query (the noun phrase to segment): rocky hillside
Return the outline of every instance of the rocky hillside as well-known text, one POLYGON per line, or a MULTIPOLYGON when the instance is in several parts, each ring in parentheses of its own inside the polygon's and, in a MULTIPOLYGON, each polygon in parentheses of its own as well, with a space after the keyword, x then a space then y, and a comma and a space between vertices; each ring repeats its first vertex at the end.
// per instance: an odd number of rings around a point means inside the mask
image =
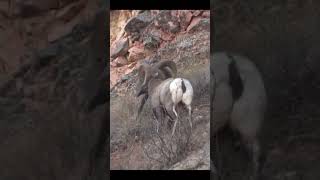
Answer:
MULTIPOLYGON (((209 96, 209 58, 210 30, 209 11, 203 11, 199 10, 195 11, 187 10, 184 11, 153 10, 149 11, 112 11, 111 16, 110 43, 111 47, 110 60, 111 68, 110 72, 111 104, 110 141, 111 145, 111 169, 209 169, 209 96), (137 111, 138 104, 140 100, 134 96, 138 80, 137 75, 136 68, 139 64, 144 63, 152 64, 162 60, 172 60, 177 64, 178 70, 178 76, 186 77, 190 79, 195 88, 194 111, 193 117, 195 126, 190 142, 179 156, 159 161, 158 157, 162 155, 155 147, 157 140, 154 136, 153 128, 153 120, 150 107, 147 105, 143 113, 142 123, 142 127, 138 128, 138 123, 135 119, 137 111)), ((166 136, 167 132, 161 135, 167 144, 170 138, 166 136)), ((183 147, 173 143, 173 148, 183 147)), ((186 137, 186 134, 180 137, 186 137)), ((167 151, 174 154, 175 152, 167 151)))
POLYGON ((209 34, 207 33, 209 30, 209 11, 160 11, 152 10, 150 11, 111 11, 110 20, 111 18, 110 42, 111 48, 110 55, 111 73, 110 88, 113 88, 115 84, 122 80, 138 66, 142 61, 147 60, 151 62, 160 57, 163 59, 171 59, 178 62, 187 61, 190 63, 196 61, 200 61, 205 58, 198 55, 206 55, 204 51, 209 51, 205 45, 209 46, 209 34), (180 60, 184 58, 188 58, 188 60, 180 60), (204 39, 206 41, 199 42, 204 39))
MULTIPOLYGON (((320 38, 319 34, 320 24, 319 2, 294 0, 282 1, 257 1, 251 0, 247 1, 235 0, 226 1, 216 0, 214 6, 214 19, 216 30, 213 38, 215 51, 233 51, 247 56, 253 60, 262 72, 266 86, 269 104, 267 117, 263 127, 262 138, 265 165, 262 170, 263 175, 262 179, 272 180, 293 179, 319 179, 320 155, 320 148, 319 141, 320 135, 319 124, 320 110, 319 95, 320 73, 319 52, 320 38)), ((224 131, 220 137, 222 157, 223 180, 247 179, 245 167, 248 161, 244 148, 236 149, 232 146, 232 135, 230 131, 224 131)))
POLYGON ((22 1, 0 1, 0 153, 0 175, 1 179, 13 180, 18 179, 66 179, 70 180, 77 179, 106 179, 108 164, 107 132, 108 126, 106 105, 108 88, 104 85, 108 77, 102 73, 106 68, 105 42, 102 37, 106 37, 107 10, 98 7, 104 7, 103 3, 97 1, 77 0, 56 0, 42 1, 38 0, 22 1))

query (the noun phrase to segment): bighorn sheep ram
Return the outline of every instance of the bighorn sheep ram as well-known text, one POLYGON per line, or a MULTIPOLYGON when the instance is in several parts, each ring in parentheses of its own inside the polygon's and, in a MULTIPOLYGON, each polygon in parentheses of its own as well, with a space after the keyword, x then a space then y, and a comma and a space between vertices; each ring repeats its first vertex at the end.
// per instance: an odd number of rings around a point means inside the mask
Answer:
POLYGON ((144 93, 144 97, 138 111, 138 117, 140 114, 142 109, 145 102, 150 95, 151 101, 152 111, 155 118, 157 122, 157 126, 156 130, 158 131, 159 127, 159 120, 163 121, 164 115, 168 115, 171 120, 174 120, 174 124, 172 132, 172 136, 174 135, 179 116, 176 111, 176 107, 178 103, 182 102, 188 110, 189 120, 190 126, 192 130, 192 109, 191 105, 193 97, 193 89, 191 84, 189 80, 182 78, 176 78, 177 69, 176 64, 172 61, 161 61, 153 67, 147 64, 140 65, 138 69, 140 78, 143 77, 143 81, 137 94, 137 98, 144 93), (176 117, 173 118, 172 111, 176 117))
POLYGON ((243 141, 246 145, 248 152, 250 152, 252 156, 253 173, 252 177, 256 180, 260 167, 259 159, 260 153, 260 147, 258 138, 258 134, 265 114, 267 102, 266 93, 263 81, 260 73, 255 65, 250 60, 245 57, 223 52, 213 54, 211 63, 211 87, 213 91, 211 96, 212 106, 212 123, 211 130, 214 136, 222 127, 229 124, 232 129, 239 132, 243 141))

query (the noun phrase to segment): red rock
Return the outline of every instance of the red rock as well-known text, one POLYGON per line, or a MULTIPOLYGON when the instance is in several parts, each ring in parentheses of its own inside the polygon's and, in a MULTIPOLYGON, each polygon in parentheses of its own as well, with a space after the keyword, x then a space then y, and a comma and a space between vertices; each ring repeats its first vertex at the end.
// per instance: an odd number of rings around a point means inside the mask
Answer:
POLYGON ((177 33, 180 29, 179 22, 179 18, 176 16, 172 16, 172 12, 169 10, 161 10, 157 17, 154 20, 154 25, 157 27, 161 28, 162 30, 174 33, 177 33))
POLYGON ((110 61, 110 66, 113 67, 117 67, 117 65, 115 61, 110 61))
POLYGON ((171 12, 171 16, 174 16, 178 17, 179 15, 179 11, 177 10, 172 10, 171 12))
POLYGON ((174 36, 173 34, 167 32, 161 31, 161 39, 165 41, 169 41, 173 40, 174 36))
POLYGON ((110 39, 112 43, 115 41, 117 41, 122 38, 127 37, 125 36, 130 35, 126 33, 125 34, 124 27, 126 23, 132 16, 132 12, 128 10, 121 10, 117 11, 111 11, 110 14, 110 39))
POLYGON ((117 57, 113 62, 115 62, 116 66, 119 67, 123 66, 128 64, 128 60, 125 58, 127 57, 121 56, 117 57))
POLYGON ((201 18, 199 17, 194 17, 190 23, 187 29, 187 31, 188 31, 200 22, 201 18))
POLYGON ((115 68, 114 68, 110 70, 110 87, 112 88, 117 82, 119 78, 119 74, 117 72, 115 68))
POLYGON ((188 10, 183 10, 182 12, 181 10, 179 15, 180 21, 180 25, 183 30, 187 30, 186 29, 190 23, 191 20, 193 16, 192 12, 188 10))
POLYGON ((134 62, 141 59, 145 58, 145 51, 143 46, 133 46, 133 47, 129 49, 129 56, 128 58, 129 62, 134 62))
POLYGON ((134 67, 134 69, 136 69, 141 65, 141 61, 137 61, 137 62, 134 67))
POLYGON ((201 12, 200 10, 196 10, 193 12, 193 16, 198 16, 202 13, 201 12))
POLYGON ((125 32, 123 28, 121 30, 117 35, 115 41, 119 41, 120 39, 125 38, 125 32))
POLYGON ((210 30, 210 23, 209 18, 195 17, 194 17, 191 22, 187 29, 188 32, 193 31, 196 29, 201 28, 199 29, 203 28, 202 29, 210 30))
POLYGON ((135 41, 133 44, 133 46, 143 47, 143 43, 139 41, 135 41))
POLYGON ((152 16, 157 16, 155 15, 159 14, 160 10, 150 10, 152 16))
POLYGON ((192 18, 192 13, 190 11, 186 11, 188 12, 184 15, 186 15, 186 23, 190 23, 190 22, 192 18))
POLYGON ((127 22, 124 27, 124 30, 129 34, 134 32, 138 32, 145 28, 148 24, 150 24, 153 19, 150 12, 148 11, 146 11, 142 13, 137 15, 137 16, 130 18, 127 22))
POLYGON ((202 17, 209 18, 210 18, 210 11, 205 11, 202 13, 202 17))
POLYGON ((129 46, 129 42, 128 38, 124 38, 122 39, 118 40, 120 41, 115 41, 113 45, 111 47, 111 54, 110 52, 111 58, 115 58, 119 56, 124 56, 128 51, 129 46))
POLYGON ((130 69, 134 68, 137 63, 138 62, 134 62, 130 64, 126 67, 128 67, 130 69))
POLYGON ((128 65, 128 69, 126 69, 124 73, 125 75, 130 73, 134 70, 135 64, 136 63, 132 63, 128 65))

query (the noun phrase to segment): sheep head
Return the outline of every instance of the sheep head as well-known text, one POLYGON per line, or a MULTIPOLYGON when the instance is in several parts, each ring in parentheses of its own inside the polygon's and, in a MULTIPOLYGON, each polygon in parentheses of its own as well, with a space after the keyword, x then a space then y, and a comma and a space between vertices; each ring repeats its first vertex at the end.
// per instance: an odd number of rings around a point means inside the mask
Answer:
POLYGON ((150 65, 146 64, 141 64, 138 68, 138 73, 139 71, 138 77, 139 75, 139 80, 141 84, 138 88, 140 88, 138 90, 137 97, 138 97, 143 94, 147 94, 148 92, 148 85, 150 80, 153 79, 160 79, 164 80, 171 77, 176 77, 177 72, 177 68, 175 63, 172 61, 167 60, 165 61, 161 61, 152 67, 150 65))
POLYGON ((173 77, 172 78, 176 77, 177 73, 177 68, 175 62, 168 60, 164 60, 166 61, 161 61, 154 66, 153 69, 159 70, 162 71, 162 72, 164 76, 161 78, 165 79, 169 78, 173 77))

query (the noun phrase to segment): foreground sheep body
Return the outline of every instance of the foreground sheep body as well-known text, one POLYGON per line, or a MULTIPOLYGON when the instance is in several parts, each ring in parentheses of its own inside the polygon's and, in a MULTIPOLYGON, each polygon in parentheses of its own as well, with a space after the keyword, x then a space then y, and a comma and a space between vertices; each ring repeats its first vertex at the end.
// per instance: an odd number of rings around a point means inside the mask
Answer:
POLYGON ((175 121, 172 132, 172 136, 174 135, 176 126, 178 121, 179 117, 178 113, 176 111, 176 107, 178 103, 182 102, 188 110, 189 120, 190 126, 192 129, 192 109, 191 105, 193 96, 193 89, 191 83, 187 79, 179 78, 173 78, 176 74, 172 74, 165 76, 166 72, 159 67, 170 69, 173 73, 172 69, 176 69, 176 64, 172 61, 162 61, 153 68, 145 64, 139 67, 140 74, 144 74, 144 80, 139 91, 138 92, 137 96, 144 94, 148 97, 150 96, 151 100, 152 110, 156 120, 157 120, 157 132, 159 128, 159 124, 158 120, 162 121, 165 115, 168 115, 171 119, 175 121))
MULTIPOLYGON (((173 79, 170 84, 169 89, 171 93, 171 99, 173 103, 173 105, 172 109, 176 117, 175 123, 174 123, 172 135, 174 135, 175 130, 179 117, 176 111, 176 107, 178 104, 178 103, 182 102, 188 110, 189 120, 189 124, 192 130, 192 109, 191 105, 193 97, 193 89, 191 84, 189 80, 181 78, 175 78, 177 79, 173 79)), ((165 97, 163 96, 159 95, 161 96, 159 97, 165 97)))
POLYGON ((214 53, 212 59, 211 69, 212 77, 213 94, 212 105, 212 125, 211 130, 213 134, 216 134, 218 130, 227 125, 228 125, 234 130, 239 132, 243 141, 246 145, 248 151, 252 154, 253 172, 253 179, 256 179, 258 174, 260 163, 259 165, 260 147, 258 137, 261 125, 263 121, 267 103, 265 87, 260 73, 255 65, 248 59, 242 56, 232 55, 225 53, 214 53))

